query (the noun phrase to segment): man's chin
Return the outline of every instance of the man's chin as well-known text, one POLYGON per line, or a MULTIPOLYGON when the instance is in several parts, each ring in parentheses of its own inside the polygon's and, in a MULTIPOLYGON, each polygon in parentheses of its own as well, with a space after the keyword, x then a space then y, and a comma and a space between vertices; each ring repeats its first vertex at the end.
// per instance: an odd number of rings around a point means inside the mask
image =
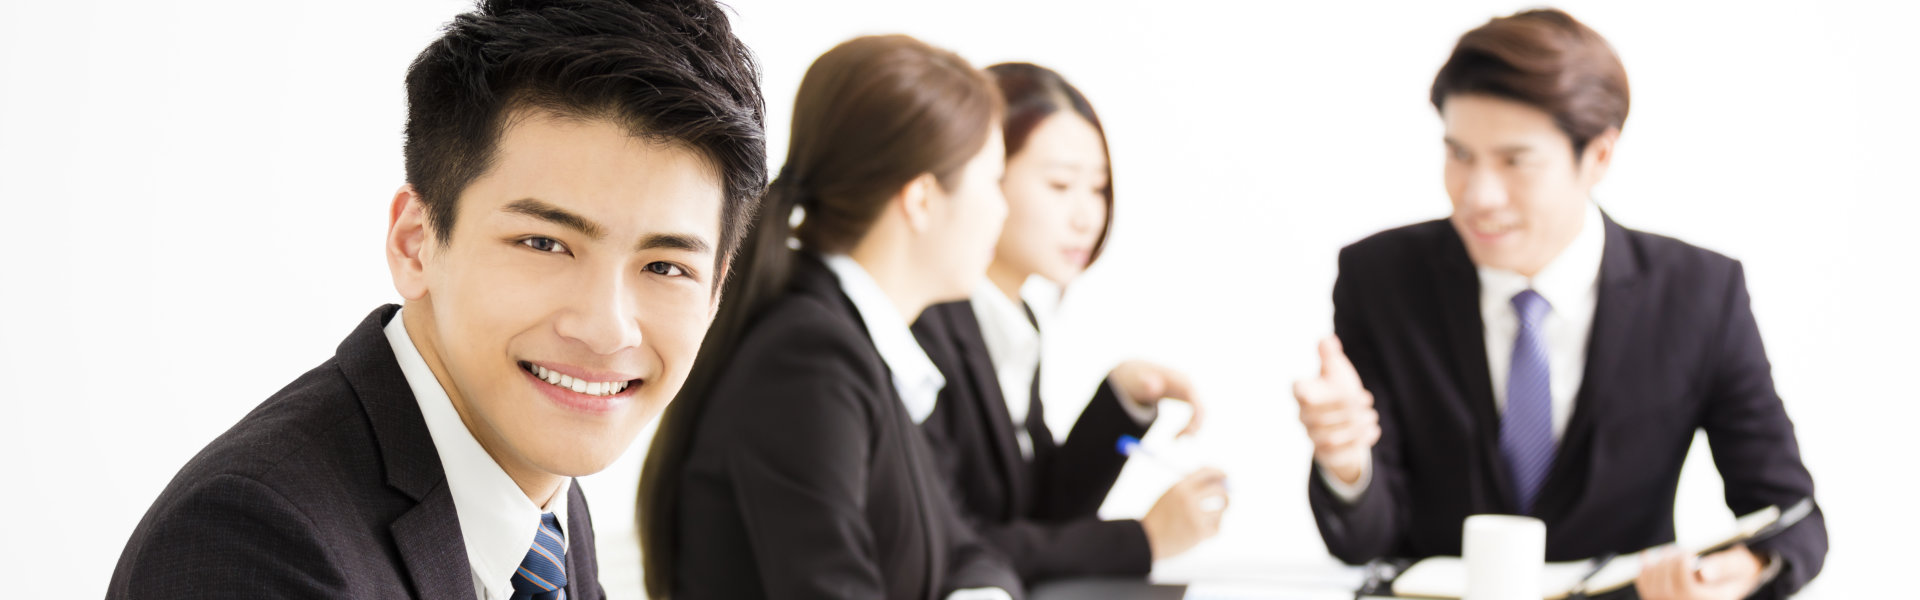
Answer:
POLYGON ((530 457, 541 470, 556 475, 567 477, 582 477, 602 472, 622 457, 633 445, 644 422, 628 431, 614 431, 610 429, 591 431, 579 431, 577 427, 563 433, 558 429, 549 437, 560 444, 540 448, 544 456, 530 457))
POLYGON ((588 450, 537 461, 542 470, 554 475, 565 477, 583 477, 600 473, 617 461, 622 453, 588 450))
POLYGON ((1488 244, 1475 244, 1469 243, 1467 247, 1468 255, 1475 266, 1480 267, 1505 270, 1518 271, 1520 260, 1519 252, 1507 247, 1507 244, 1492 245, 1488 244))

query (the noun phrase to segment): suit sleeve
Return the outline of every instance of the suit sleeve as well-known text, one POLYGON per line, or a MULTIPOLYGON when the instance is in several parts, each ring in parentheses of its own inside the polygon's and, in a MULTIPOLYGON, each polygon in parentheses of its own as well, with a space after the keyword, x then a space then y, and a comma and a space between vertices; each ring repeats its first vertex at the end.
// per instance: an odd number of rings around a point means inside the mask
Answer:
MULTIPOLYGON (((1736 261, 1725 295, 1724 319, 1714 348, 1718 358, 1711 366, 1710 392, 1702 419, 1714 460, 1721 474, 1727 505, 1739 515, 1776 505, 1782 508, 1814 494, 1812 478, 1801 460, 1793 426, 1774 387, 1767 358, 1752 311, 1742 268, 1736 261)), ((1780 535, 1754 545, 1753 551, 1761 555, 1776 554, 1784 563, 1777 576, 1755 596, 1764 598, 1787 597, 1802 587, 1821 570, 1828 545, 1823 515, 1817 507, 1807 518, 1780 535)))
POLYGON ((1374 395, 1383 435, 1373 448, 1370 484, 1351 504, 1339 498, 1323 479, 1316 462, 1310 469, 1308 487, 1309 501, 1323 539, 1330 553, 1347 563, 1358 564, 1399 553, 1409 517, 1405 508, 1404 472, 1400 440, 1401 425, 1393 408, 1393 389, 1385 377, 1378 351, 1387 334, 1374 332, 1364 312, 1365 291, 1359 288, 1358 275, 1367 272, 1367 266, 1356 265, 1352 250, 1343 250, 1333 294, 1335 331, 1366 388, 1374 395))
MULTIPOLYGON (((1110 382, 1103 381, 1093 399, 1089 402, 1065 440, 1039 469, 1037 487, 1042 493, 1037 509, 1038 517, 1059 519, 1091 516, 1096 514, 1125 466, 1126 458, 1117 451, 1117 441, 1123 435, 1143 437, 1149 428, 1136 423, 1123 407, 1110 382)), ((1049 440, 1036 440, 1036 444, 1053 442, 1049 440)), ((1041 427, 1039 433, 1051 434, 1041 427)))
POLYGON ((117 599, 222 598, 255 598, 314 599, 346 597, 344 578, 325 549, 318 544, 317 528, 306 515, 279 493, 257 480, 235 475, 220 475, 195 485, 176 500, 151 513, 122 558, 107 597, 117 599))
MULTIPOLYGON (((1038 491, 1031 513, 1000 524, 973 518, 982 536, 1009 557, 1023 580, 1029 581, 1078 576, 1144 576, 1151 568, 1151 550, 1145 533, 1137 519, 1103 521, 1096 514, 1126 463, 1115 447, 1120 435, 1144 436, 1146 430, 1127 414, 1107 383, 1103 383, 1063 444, 1049 452, 1036 452, 1034 489, 1038 491)), ((1051 435, 1039 422, 1043 415, 1029 415, 1035 445, 1052 444, 1051 435)))
MULTIPOLYGON (((949 541, 949 568, 944 579, 945 584, 940 596, 944 598, 959 590, 993 588, 1003 589, 1011 600, 1023 600, 1025 592, 1022 577, 1010 561, 1008 555, 981 538, 954 502, 947 502, 945 509, 946 537, 949 541)), ((943 496, 943 501, 951 496, 943 496)))
MULTIPOLYGON (((742 405, 755 406, 755 413, 730 417, 734 445, 726 463, 768 599, 830 598, 881 598, 887 590, 875 556, 876 542, 864 516, 873 442, 873 417, 861 398, 876 392, 861 387, 862 376, 850 366, 857 360, 849 349, 837 347, 813 351, 765 352, 759 360, 741 355, 740 364, 752 365, 757 373, 782 373, 782 377, 730 377, 715 394, 764 396, 742 405)), ((758 344, 763 347, 819 346, 818 340, 800 344, 758 344)))

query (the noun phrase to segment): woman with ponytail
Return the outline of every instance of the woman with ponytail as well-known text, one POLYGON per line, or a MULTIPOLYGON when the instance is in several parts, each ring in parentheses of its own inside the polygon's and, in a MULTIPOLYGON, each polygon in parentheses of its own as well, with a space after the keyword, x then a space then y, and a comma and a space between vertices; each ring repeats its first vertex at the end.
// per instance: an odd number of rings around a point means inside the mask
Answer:
POLYGON ((932 409, 944 380, 907 328, 927 305, 962 299, 985 274, 1006 210, 998 184, 1004 168, 999 96, 991 79, 956 55, 902 35, 851 39, 826 53, 809 68, 798 91, 788 154, 723 289, 722 305, 683 390, 664 414, 643 474, 639 500, 648 593, 656 598, 1011 598, 1021 594, 1019 579, 960 519, 919 424, 932 409))

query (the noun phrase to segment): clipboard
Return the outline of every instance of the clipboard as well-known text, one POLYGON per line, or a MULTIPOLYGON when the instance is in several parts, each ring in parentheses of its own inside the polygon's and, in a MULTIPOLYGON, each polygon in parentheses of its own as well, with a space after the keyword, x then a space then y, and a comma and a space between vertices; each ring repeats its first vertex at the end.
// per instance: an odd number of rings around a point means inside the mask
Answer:
MULTIPOLYGON (((1390 597, 1453 600, 1465 595, 1465 565, 1459 557, 1441 556, 1412 561, 1404 559, 1372 561, 1366 566, 1367 579, 1356 593, 1356 598, 1390 597)), ((1622 555, 1605 555, 1586 560, 1547 564, 1542 577, 1542 600, 1580 600, 1630 587, 1639 576, 1642 551, 1622 555)), ((1812 513, 1814 504, 1811 498, 1803 498, 1784 509, 1773 506, 1739 517, 1732 531, 1703 546, 1689 549, 1695 556, 1705 556, 1745 544, 1757 543, 1774 537, 1796 525, 1812 513)))

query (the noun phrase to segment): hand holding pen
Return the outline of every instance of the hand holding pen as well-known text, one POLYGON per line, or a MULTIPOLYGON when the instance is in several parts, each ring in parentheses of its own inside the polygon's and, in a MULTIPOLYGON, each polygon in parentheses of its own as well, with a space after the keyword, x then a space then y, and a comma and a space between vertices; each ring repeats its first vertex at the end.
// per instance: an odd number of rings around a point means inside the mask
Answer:
POLYGON ((1183 478, 1160 497, 1140 522, 1148 540, 1153 560, 1160 560, 1183 553, 1217 534, 1228 502, 1228 493, 1225 473, 1212 467, 1188 468, 1146 448, 1138 439, 1131 436, 1121 436, 1116 449, 1122 454, 1147 464, 1185 474, 1183 478))

